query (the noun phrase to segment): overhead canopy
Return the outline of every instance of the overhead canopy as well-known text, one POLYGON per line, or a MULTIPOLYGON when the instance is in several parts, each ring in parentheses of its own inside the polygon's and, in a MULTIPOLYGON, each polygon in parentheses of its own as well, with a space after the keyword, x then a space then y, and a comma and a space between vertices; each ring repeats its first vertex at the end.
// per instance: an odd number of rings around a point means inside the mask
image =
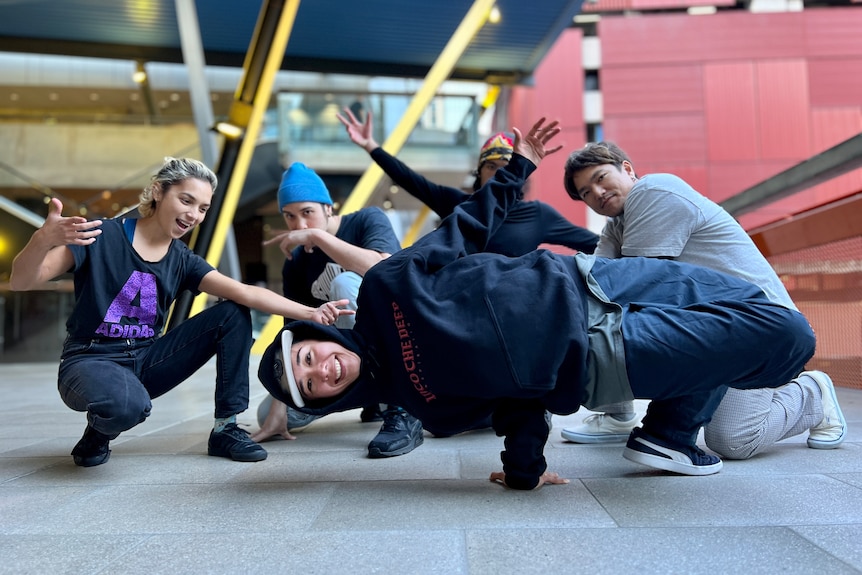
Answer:
MULTIPOLYGON (((472 0, 445 0, 418 2, 407 0, 307 0, 301 1, 281 68, 288 70, 410 77, 425 76, 472 4, 472 0)), ((174 0, 4 0, 0 2, 0 46, 4 51, 173 62, 183 62, 174 0)), ((501 21, 484 27, 457 64, 452 79, 484 80, 496 83, 518 83, 528 78, 561 32, 572 23, 572 19, 579 11, 582 0, 498 0, 501 21)), ((197 10, 207 65, 241 67, 263 4, 261 0, 197 0, 197 10)))

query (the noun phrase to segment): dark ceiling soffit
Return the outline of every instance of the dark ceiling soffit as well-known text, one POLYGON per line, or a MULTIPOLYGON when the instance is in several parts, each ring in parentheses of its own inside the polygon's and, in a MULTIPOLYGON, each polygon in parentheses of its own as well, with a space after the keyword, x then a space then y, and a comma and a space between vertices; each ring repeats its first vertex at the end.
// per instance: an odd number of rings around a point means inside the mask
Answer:
POLYGON ((739 216, 814 186, 830 180, 843 174, 862 167, 862 133, 855 136, 788 169, 720 203, 732 216, 739 216))
POLYGON ((576 15, 580 14, 584 0, 572 0, 566 10, 561 11, 553 25, 549 28, 547 33, 544 38, 542 43, 535 46, 530 62, 531 69, 535 70, 566 29, 572 26, 573 20, 576 15))
MULTIPOLYGON (((111 44, 7 37, 3 39, 4 51, 13 52, 103 58, 108 54, 113 59, 139 60, 183 64, 181 49, 111 44)), ((281 70, 373 76, 387 76, 421 78, 427 75, 430 67, 417 65, 396 65, 388 63, 296 57, 285 55, 281 70)), ((531 74, 521 71, 498 71, 456 67, 450 78, 460 80, 484 81, 490 77, 494 79, 494 83, 506 83, 515 84, 523 82, 531 74)), ((231 52, 205 51, 206 65, 232 67, 243 67, 245 54, 231 52)))

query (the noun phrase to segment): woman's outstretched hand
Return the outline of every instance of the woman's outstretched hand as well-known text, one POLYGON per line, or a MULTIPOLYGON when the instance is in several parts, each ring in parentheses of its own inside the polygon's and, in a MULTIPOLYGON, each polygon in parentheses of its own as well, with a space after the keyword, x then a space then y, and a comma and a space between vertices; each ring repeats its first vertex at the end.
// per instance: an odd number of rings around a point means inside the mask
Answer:
POLYGON ((552 139, 560 133, 559 121, 555 120, 544 126, 546 119, 543 117, 536 122, 526 134, 522 134, 518 128, 514 127, 513 130, 515 137, 513 145, 513 151, 529 160, 534 164, 538 166, 543 158, 562 149, 562 144, 550 148, 548 144, 552 139))

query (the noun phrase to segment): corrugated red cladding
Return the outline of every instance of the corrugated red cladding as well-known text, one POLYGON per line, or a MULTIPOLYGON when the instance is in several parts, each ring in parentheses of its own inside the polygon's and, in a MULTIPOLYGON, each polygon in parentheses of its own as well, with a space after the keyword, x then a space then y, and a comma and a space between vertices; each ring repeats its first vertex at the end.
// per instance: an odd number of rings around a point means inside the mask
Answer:
MULTIPOLYGON (((536 88, 514 87, 511 93, 508 109, 509 125, 525 129, 541 116, 559 121, 562 131, 555 141, 564 146, 563 150, 544 159, 539 168, 530 178, 527 198, 531 200, 542 200, 552 205, 562 214, 575 224, 585 225, 586 219, 583 203, 571 201, 564 190, 562 181, 565 161, 569 152, 584 145, 586 141, 583 106, 584 84, 581 53, 582 31, 574 28, 564 32, 544 59, 534 74, 536 88)), ((555 246, 555 251, 566 251, 555 246)))
POLYGON ((584 2, 582 9, 584 13, 603 12, 609 12, 631 10, 650 10, 674 8, 684 8, 694 6, 733 6, 736 0, 598 0, 595 2, 584 2))
POLYGON ((811 105, 815 107, 850 106, 859 106, 862 101, 862 47, 858 57, 852 57, 808 58, 808 71, 810 86, 810 97, 811 105))
POLYGON ((603 104, 605 114, 612 113, 618 115, 694 112, 700 112, 703 108, 704 90, 703 65, 697 64, 666 65, 668 64, 632 66, 603 67, 600 73, 603 104))
MULTIPOLYGON (((698 176, 701 191, 718 202, 862 131, 862 10, 854 8, 828 8, 789 13, 755 14, 742 11, 695 17, 684 14, 647 15, 638 17, 604 16, 597 27, 602 49, 601 87, 604 106, 604 137, 620 144, 632 157, 636 166, 650 165, 652 171, 685 171, 698 176)), ((859 190, 859 173, 816 188, 746 219, 765 223, 785 216, 788 210, 799 211, 859 190)))

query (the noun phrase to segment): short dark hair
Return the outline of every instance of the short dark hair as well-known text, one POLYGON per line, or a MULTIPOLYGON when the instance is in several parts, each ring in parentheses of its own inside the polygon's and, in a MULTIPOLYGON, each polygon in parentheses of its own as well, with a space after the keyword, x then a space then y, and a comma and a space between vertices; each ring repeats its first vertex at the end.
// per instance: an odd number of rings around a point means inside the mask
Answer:
POLYGON ((631 163, 630 158, 622 149, 612 142, 602 141, 588 144, 582 148, 574 151, 570 154, 565 164, 564 179, 565 190, 572 199, 582 201, 573 181, 574 175, 581 170, 590 167, 609 164, 621 169, 624 161, 631 163))

